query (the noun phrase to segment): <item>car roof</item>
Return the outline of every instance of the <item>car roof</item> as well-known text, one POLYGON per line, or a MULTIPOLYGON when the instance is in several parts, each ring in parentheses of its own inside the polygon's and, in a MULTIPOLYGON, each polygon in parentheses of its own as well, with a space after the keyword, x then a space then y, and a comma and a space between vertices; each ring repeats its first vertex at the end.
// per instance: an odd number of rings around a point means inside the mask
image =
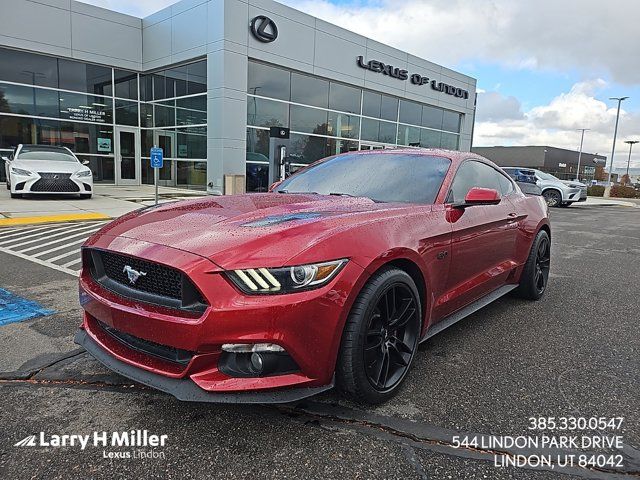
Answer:
POLYGON ((23 148, 47 150, 63 150, 68 151, 67 147, 66 147, 59 145, 49 145, 29 144, 22 144, 21 147, 23 148))

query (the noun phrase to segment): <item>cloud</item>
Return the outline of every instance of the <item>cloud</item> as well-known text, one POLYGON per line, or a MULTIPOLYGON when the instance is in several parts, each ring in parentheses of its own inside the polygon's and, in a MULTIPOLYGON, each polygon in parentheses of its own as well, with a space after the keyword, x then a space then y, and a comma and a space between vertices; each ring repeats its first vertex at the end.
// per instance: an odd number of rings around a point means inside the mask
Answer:
POLYGON ((476 121, 498 121, 506 119, 520 119, 524 118, 520 101, 512 96, 505 96, 498 92, 492 92, 478 91, 477 110, 476 121))
MULTIPOLYGON (((598 91, 607 85, 601 78, 574 84, 568 92, 562 92, 547 104, 534 107, 518 116, 514 107, 518 104, 516 98, 511 101, 497 92, 488 92, 478 95, 477 116, 474 134, 474 146, 512 145, 546 145, 577 150, 580 143, 580 133, 577 129, 586 128, 583 151, 591 153, 598 153, 610 157, 617 105, 608 104, 595 98, 598 91)), ((628 147, 623 141, 635 138, 640 130, 640 114, 627 111, 621 108, 614 166, 618 168, 626 166, 628 147)), ((640 167, 640 151, 632 155, 631 166, 640 167)))
POLYGON ((640 15, 640 3, 636 0, 539 0, 535 1, 493 0, 381 0, 367 4, 358 1, 349 3, 334 4, 326 0, 283 0, 287 4, 356 32, 444 65, 451 66, 468 59, 495 62, 515 68, 532 70, 547 69, 562 71, 574 69, 588 76, 605 75, 622 84, 640 83, 640 50, 638 46, 637 20, 640 15))

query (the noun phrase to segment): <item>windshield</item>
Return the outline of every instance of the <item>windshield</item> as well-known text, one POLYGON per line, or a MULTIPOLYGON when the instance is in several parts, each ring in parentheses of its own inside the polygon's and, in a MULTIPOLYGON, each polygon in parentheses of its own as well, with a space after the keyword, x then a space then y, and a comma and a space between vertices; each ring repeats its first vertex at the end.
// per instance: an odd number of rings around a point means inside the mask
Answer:
POLYGON ((547 180, 555 181, 559 181, 560 180, 556 177, 552 175, 540 171, 536 171, 536 175, 542 179, 547 180))
POLYGON ((77 162, 76 158, 67 151, 63 149, 47 149, 27 148, 23 148, 18 155, 16 159, 25 160, 35 160, 58 161, 77 162))
POLYGON ((367 197, 378 202, 433 203, 451 163, 449 159, 437 156, 429 156, 422 154, 403 153, 399 154, 386 153, 382 154, 347 154, 334 157, 305 169, 283 181, 277 188, 278 193, 307 193, 311 192, 326 195, 343 195, 367 197))

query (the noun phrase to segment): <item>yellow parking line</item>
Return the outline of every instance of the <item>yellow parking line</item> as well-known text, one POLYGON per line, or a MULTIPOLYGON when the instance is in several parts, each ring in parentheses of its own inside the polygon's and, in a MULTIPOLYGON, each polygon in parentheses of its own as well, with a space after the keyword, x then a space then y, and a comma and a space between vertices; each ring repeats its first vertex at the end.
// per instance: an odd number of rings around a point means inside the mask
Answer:
POLYGON ((0 226, 9 226, 33 224, 76 221, 89 220, 106 220, 112 218, 108 216, 100 213, 80 213, 76 214, 65 214, 42 216, 8 218, 0 218, 0 226))

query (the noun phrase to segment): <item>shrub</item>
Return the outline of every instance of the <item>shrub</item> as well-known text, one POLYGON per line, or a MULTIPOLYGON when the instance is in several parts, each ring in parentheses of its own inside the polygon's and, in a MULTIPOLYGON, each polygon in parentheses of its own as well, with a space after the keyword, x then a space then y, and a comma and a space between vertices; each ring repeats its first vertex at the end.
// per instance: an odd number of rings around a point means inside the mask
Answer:
POLYGON ((601 197, 604 195, 605 188, 604 186, 596 185, 591 185, 593 186, 588 186, 587 190, 587 194, 590 196, 601 197))
POLYGON ((619 185, 615 185, 611 187, 610 196, 618 198, 636 198, 636 190, 632 187, 625 186, 619 185))

